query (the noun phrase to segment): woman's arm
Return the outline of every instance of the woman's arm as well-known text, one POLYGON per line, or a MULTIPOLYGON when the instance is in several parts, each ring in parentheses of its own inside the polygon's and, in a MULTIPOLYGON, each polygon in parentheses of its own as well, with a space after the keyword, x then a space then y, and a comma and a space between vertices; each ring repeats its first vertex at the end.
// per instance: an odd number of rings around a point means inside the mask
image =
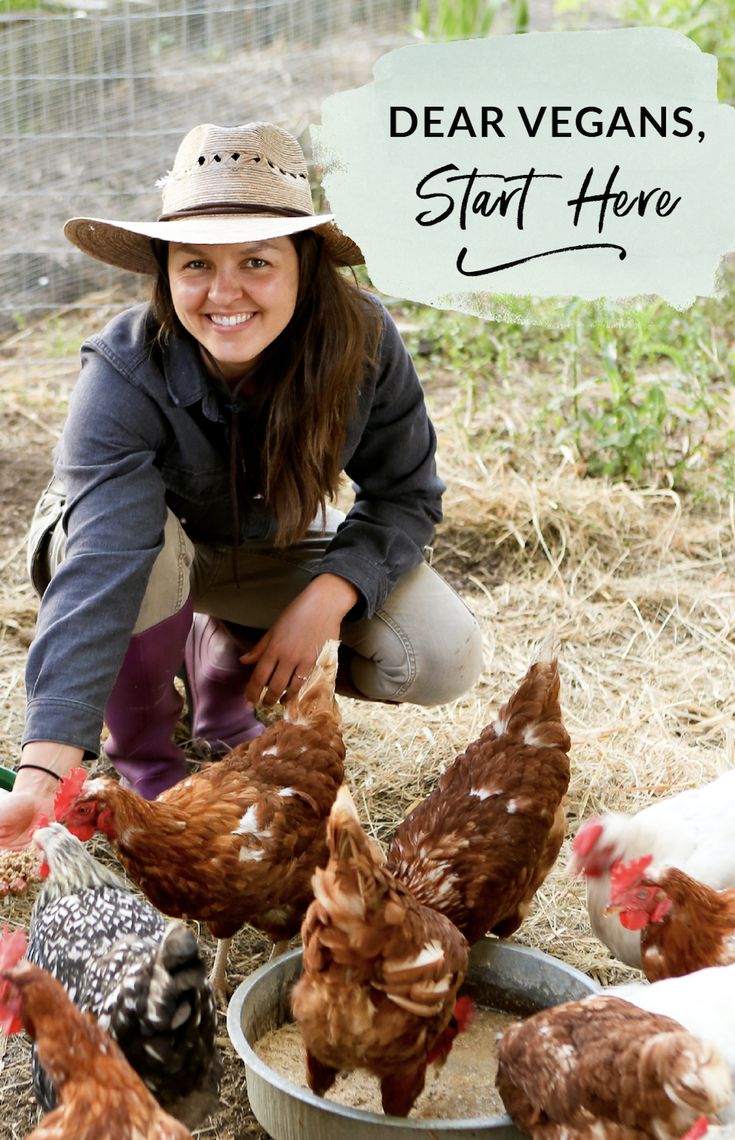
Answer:
POLYGON ((165 490, 155 459, 161 436, 160 420, 154 400, 127 382, 105 359, 91 353, 75 386, 57 460, 57 471, 67 492, 65 523, 67 538, 65 556, 44 594, 26 668, 27 707, 24 740, 62 740, 95 755, 98 749, 104 704, 112 688, 140 607, 150 572, 162 542, 166 513, 165 490))

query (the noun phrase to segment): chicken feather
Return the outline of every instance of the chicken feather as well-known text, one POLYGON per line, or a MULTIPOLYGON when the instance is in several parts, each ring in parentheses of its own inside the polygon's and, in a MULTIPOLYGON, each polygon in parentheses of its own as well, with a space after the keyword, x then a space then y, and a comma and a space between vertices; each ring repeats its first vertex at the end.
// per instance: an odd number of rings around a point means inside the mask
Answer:
MULTIPOLYGON (((631 982, 608 988, 604 992, 632 1003, 645 1010, 673 1018, 692 1034, 716 1048, 728 1066, 735 1088, 735 964, 705 968, 683 976, 664 979, 653 983, 631 982)), ((735 1104, 731 1099, 721 1111, 722 1122, 735 1123, 735 1104)))
POLYGON ((733 1090, 729 1066, 715 1046, 685 1030, 676 1018, 640 1008, 611 991, 544 1010, 506 1030, 499 1044, 497 1086, 510 1117, 535 1140, 562 1140, 568 1136, 604 1140, 632 1140, 639 1137, 676 1140, 703 1114, 716 1113, 729 1103, 733 1090))
POLYGON ((428 1062, 443 1063, 460 1024, 452 1022, 457 992, 467 968, 467 942, 447 918, 418 903, 384 866, 383 855, 362 829, 346 786, 338 794, 330 816, 328 831, 330 857, 326 868, 315 871, 313 900, 302 926, 304 973, 292 991, 292 1008, 306 1044, 308 1085, 320 1096, 330 1089, 339 1071, 367 1068, 380 1080, 384 1111, 405 1117, 423 1088, 428 1062))
MULTIPOLYGON (((167 915, 204 921, 215 938, 229 939, 247 922, 278 944, 296 934, 312 896, 311 877, 315 868, 327 862, 326 821, 344 773, 344 750, 338 706, 334 694, 338 642, 326 642, 309 677, 297 693, 286 700, 283 719, 265 729, 262 735, 148 802, 109 778, 86 779, 80 791, 62 781, 55 807, 57 817, 83 840, 99 829, 107 836, 123 866, 152 903, 167 915)), ((217 995, 222 997, 224 976, 216 974, 217 995)))
POLYGON ((448 916, 472 943, 488 932, 507 937, 522 924, 536 892, 556 860, 566 832, 566 794, 569 782, 569 737, 561 721, 556 639, 548 639, 536 660, 497 716, 442 774, 437 787, 397 828, 388 851, 387 866, 409 888, 416 899, 448 916))

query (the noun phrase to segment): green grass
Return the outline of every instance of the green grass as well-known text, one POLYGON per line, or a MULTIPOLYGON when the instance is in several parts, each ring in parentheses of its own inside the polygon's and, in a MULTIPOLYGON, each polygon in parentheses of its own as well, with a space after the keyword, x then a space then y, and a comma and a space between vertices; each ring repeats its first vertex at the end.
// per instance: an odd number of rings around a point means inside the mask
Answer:
POLYGON ((486 457, 503 451, 517 454, 522 464, 524 451, 539 445, 567 456, 591 476, 605 476, 637 486, 655 484, 706 494, 707 480, 712 478, 720 489, 733 490, 732 429, 729 419, 735 349, 735 283, 731 282, 719 297, 700 300, 683 313, 660 301, 620 309, 619 320, 587 302, 553 303, 524 302, 528 318, 510 322, 487 321, 457 313, 417 306, 412 312, 413 331, 408 339, 421 373, 421 357, 427 357, 457 384, 456 412, 466 424, 471 441, 486 457))

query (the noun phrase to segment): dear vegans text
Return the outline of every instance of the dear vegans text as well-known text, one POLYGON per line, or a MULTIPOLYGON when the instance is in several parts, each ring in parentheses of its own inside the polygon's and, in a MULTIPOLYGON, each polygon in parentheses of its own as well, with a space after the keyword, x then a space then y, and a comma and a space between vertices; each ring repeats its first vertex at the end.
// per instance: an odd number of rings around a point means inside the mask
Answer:
MULTIPOLYGON (((619 164, 606 169, 591 163, 573 188, 571 197, 561 197, 575 228, 583 221, 593 223, 600 240, 559 246, 491 265, 463 245, 456 259, 457 270, 465 277, 483 277, 533 260, 576 251, 608 250, 622 261, 628 254, 624 245, 605 240, 607 222, 631 216, 664 219, 672 216, 682 198, 663 185, 627 186, 619 164)), ((540 185, 564 181, 561 174, 538 170, 533 166, 520 173, 507 174, 477 166, 464 170, 449 162, 430 170, 416 185, 415 195, 425 205, 414 218, 421 227, 437 226, 452 217, 464 233, 471 217, 501 218, 521 232, 540 185)), ((547 106, 530 109, 520 106, 514 108, 511 123, 528 137, 604 139, 687 138, 695 134, 691 107, 616 108, 547 106)), ((511 126, 503 109, 495 106, 445 108, 441 106, 390 106, 390 138, 405 138, 415 134, 428 138, 481 138, 504 139, 511 126)), ((697 142, 703 141, 704 132, 697 132, 697 142)))

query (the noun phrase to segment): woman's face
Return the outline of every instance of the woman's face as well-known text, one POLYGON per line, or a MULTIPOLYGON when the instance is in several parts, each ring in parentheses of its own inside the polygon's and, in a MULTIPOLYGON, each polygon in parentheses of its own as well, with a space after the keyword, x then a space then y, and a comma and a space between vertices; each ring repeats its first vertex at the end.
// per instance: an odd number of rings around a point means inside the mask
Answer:
MULTIPOLYGON (((299 262, 294 244, 287 236, 240 245, 222 244, 194 246, 170 242, 168 254, 168 272, 173 305, 180 322, 215 359, 226 381, 236 381, 243 376, 266 348, 287 326, 295 310, 299 280, 299 262)), ((204 354, 204 364, 212 370, 204 354)))

